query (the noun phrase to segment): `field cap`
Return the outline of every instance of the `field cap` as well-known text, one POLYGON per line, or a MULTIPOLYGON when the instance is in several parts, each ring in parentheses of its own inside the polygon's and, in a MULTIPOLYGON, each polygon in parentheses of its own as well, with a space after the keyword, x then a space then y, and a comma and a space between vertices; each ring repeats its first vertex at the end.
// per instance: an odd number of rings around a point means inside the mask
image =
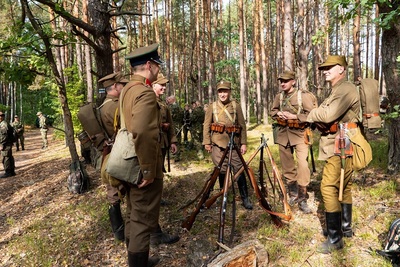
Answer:
POLYGON ((140 47, 134 50, 124 58, 128 60, 129 60, 132 67, 146 63, 148 61, 152 61, 158 64, 162 64, 164 63, 160 58, 158 51, 159 44, 157 43, 152 44, 152 45, 144 47, 140 47))
POLYGON ((37 112, 36 116, 37 114, 37 116, 42 115, 42 112, 38 111, 40 112, 37 112))
POLYGON ((286 71, 282 72, 280 75, 279 73, 278 80, 294 80, 295 78, 295 73, 292 71, 286 71))
POLYGON ((226 81, 220 81, 217 85, 217 91, 221 89, 227 89, 231 90, 231 83, 226 81))
POLYGON ((326 67, 330 67, 333 66, 338 65, 342 66, 346 68, 347 66, 347 64, 345 56, 335 55, 329 55, 324 63, 323 63, 317 68, 320 70, 326 67))
POLYGON ((14 118, 19 118, 18 115, 15 115, 14 118))
POLYGON ((118 83, 125 84, 129 82, 129 80, 124 78, 120 72, 116 72, 118 73, 114 73, 107 75, 98 81, 103 83, 103 87, 107 88, 108 87, 116 83, 118 83))
POLYGON ((5 116, 5 114, 4 113, 0 111, 0 116, 5 116))
POLYGON ((158 84, 163 85, 169 82, 169 80, 167 78, 166 79, 162 73, 159 73, 157 77, 157 80, 152 83, 153 84, 158 84))

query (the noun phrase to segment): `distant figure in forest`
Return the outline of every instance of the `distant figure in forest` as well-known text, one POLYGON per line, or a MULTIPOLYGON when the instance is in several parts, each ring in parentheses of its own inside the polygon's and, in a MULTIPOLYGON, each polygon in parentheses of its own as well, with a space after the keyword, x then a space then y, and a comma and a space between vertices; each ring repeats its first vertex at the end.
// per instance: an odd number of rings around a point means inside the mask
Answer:
POLYGON ((16 141, 16 151, 19 151, 20 144, 22 150, 25 150, 24 145, 24 126, 22 122, 20 120, 17 114, 14 117, 14 120, 11 125, 13 128, 16 141))
POLYGON ((38 116, 39 127, 40 129, 42 140, 42 149, 47 149, 48 145, 47 134, 48 130, 48 126, 46 122, 46 118, 43 114, 43 113, 39 111, 36 115, 38 116))
POLYGON ((2 160, 5 172, 0 178, 7 178, 16 175, 15 170, 15 163, 14 158, 12 154, 13 136, 13 129, 9 123, 5 120, 5 115, 4 113, 0 111, 0 149, 3 160, 2 160))

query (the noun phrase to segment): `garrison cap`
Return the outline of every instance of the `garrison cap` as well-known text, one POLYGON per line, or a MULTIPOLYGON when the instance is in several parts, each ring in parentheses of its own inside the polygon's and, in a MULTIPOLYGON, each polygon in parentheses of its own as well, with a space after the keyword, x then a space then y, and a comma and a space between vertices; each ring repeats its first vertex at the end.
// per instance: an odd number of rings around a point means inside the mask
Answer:
POLYGON ((287 70, 285 71, 280 74, 279 73, 278 80, 294 80, 295 78, 295 73, 293 71, 289 71, 287 70))
POLYGON ((42 112, 38 111, 40 112, 37 112, 36 116, 37 114, 37 116, 42 115, 42 112))
POLYGON ((15 115, 14 118, 19 118, 18 115, 15 115))
POLYGON ((98 81, 103 83, 103 87, 107 88, 108 87, 116 83, 118 83, 125 84, 129 82, 129 80, 124 78, 120 72, 116 72, 118 73, 114 73, 107 75, 98 81))
POLYGON ((169 80, 167 78, 166 79, 162 73, 159 73, 157 77, 157 80, 152 83, 153 84, 158 84, 163 85, 169 82, 169 80))
POLYGON ((226 81, 220 81, 217 85, 217 91, 221 89, 227 89, 231 90, 231 83, 226 81))
POLYGON ((157 43, 152 44, 152 45, 144 47, 140 47, 134 50, 124 58, 128 60, 129 60, 132 67, 146 63, 148 61, 152 61, 158 64, 162 64, 165 62, 163 62, 158 54, 158 50, 159 44, 157 43))
POLYGON ((4 113, 0 111, 0 116, 5 116, 5 113, 4 113))
POLYGON ((330 67, 333 66, 338 65, 342 66, 346 68, 347 66, 347 64, 345 56, 335 55, 328 55, 328 56, 325 62, 321 64, 318 68, 320 70, 321 70, 326 67, 330 67))

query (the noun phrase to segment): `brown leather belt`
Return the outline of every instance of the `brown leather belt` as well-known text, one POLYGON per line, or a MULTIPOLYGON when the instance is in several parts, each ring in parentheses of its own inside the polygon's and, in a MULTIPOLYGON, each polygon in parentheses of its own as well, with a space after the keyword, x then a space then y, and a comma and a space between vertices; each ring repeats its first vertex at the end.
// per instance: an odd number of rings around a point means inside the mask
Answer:
POLYGON ((363 117, 369 118, 377 116, 381 116, 380 115, 379 113, 366 113, 368 114, 363 114, 363 117))

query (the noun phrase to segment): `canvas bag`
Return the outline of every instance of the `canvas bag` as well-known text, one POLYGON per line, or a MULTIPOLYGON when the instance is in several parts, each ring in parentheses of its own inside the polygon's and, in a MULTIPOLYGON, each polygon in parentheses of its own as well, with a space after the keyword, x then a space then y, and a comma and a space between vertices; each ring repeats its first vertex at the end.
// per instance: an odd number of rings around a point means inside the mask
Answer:
POLYGON ((353 170, 358 171, 368 166, 372 159, 372 150, 370 145, 361 132, 361 130, 357 127, 358 128, 348 129, 348 130, 347 134, 351 142, 353 148, 352 165, 353 170))
POLYGON ((122 105, 126 87, 125 87, 122 93, 119 101, 120 103, 120 108, 121 128, 119 129, 114 142, 113 147, 106 162, 103 163, 106 167, 106 172, 113 177, 120 180, 133 184, 138 184, 143 177, 141 172, 139 162, 135 150, 135 146, 133 140, 133 135, 126 128, 122 105))

